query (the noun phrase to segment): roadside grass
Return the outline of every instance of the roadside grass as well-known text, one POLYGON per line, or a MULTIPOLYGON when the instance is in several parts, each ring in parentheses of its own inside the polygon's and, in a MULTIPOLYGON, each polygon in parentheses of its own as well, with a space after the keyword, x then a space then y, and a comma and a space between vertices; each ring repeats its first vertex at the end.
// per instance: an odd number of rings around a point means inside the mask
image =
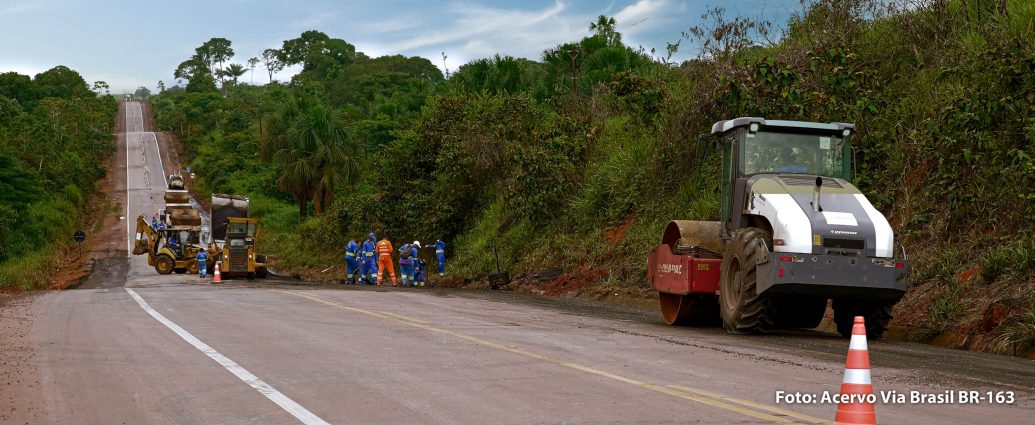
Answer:
POLYGON ((948 284, 943 293, 936 298, 931 304, 928 309, 931 322, 937 329, 943 331, 955 327, 960 319, 965 316, 970 308, 972 303, 969 299, 964 297, 965 289, 965 283, 957 279, 948 284))
POLYGON ((1027 238, 1022 238, 1002 244, 987 253, 981 260, 981 277, 987 283, 993 282, 1001 276, 1025 272, 1035 267, 1035 240, 1027 238))
POLYGON ((6 261, 0 265, 0 288, 7 287, 16 287, 25 291, 49 287, 52 276, 57 267, 58 256, 56 247, 51 247, 26 254, 17 258, 6 261))
POLYGON ((1035 348, 1035 300, 1031 300, 1029 307, 1013 324, 1006 327, 1004 331, 993 340, 994 347, 1001 352, 1009 352, 1014 356, 1035 348))
POLYGON ((909 280, 919 283, 931 281, 940 286, 952 286, 959 283, 958 277, 968 258, 969 250, 959 247, 946 247, 939 249, 931 249, 920 255, 913 263, 913 269, 909 280))

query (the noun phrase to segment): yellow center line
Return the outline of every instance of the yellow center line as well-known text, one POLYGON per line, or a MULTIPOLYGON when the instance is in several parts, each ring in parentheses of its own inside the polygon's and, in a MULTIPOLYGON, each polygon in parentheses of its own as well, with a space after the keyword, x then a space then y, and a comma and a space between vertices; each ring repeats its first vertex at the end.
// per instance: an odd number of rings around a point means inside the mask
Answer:
POLYGON ((414 318, 409 317, 404 315, 381 311, 380 313, 386 315, 399 319, 415 323, 422 324, 428 324, 428 322, 414 318))
POLYGON ((727 396, 683 385, 670 385, 670 387, 712 398, 731 402, 770 412, 779 415, 792 417, 813 423, 822 424, 833 424, 831 420, 816 417, 787 410, 759 403, 727 396))
MULTIPOLYGON (((432 326, 423 322, 416 322, 412 319, 390 313, 378 312, 352 307, 297 291, 277 290, 281 292, 293 295, 326 305, 341 309, 384 319, 433 332, 452 336, 485 346, 543 361, 556 365, 580 371, 656 392, 666 394, 774 423, 792 424, 798 423, 784 416, 792 416, 782 412, 776 415, 750 409, 723 401, 732 401, 736 400, 718 394, 683 386, 675 388, 653 384, 618 375, 509 346, 472 336, 432 326), (692 393, 709 395, 696 395, 692 393)), ((775 412, 774 408, 764 407, 771 412, 775 412)))

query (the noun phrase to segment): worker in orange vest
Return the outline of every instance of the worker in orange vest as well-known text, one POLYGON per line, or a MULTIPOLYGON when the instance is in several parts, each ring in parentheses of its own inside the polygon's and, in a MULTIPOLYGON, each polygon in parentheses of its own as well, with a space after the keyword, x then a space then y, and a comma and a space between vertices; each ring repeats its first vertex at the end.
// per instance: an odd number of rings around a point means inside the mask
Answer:
POLYGON ((383 271, 387 269, 391 277, 391 286, 397 286, 397 283, 394 268, 391 257, 393 248, 390 242, 386 237, 377 243, 376 247, 376 251, 378 255, 378 264, 379 264, 377 276, 379 282, 385 282, 382 279, 383 275, 383 271))

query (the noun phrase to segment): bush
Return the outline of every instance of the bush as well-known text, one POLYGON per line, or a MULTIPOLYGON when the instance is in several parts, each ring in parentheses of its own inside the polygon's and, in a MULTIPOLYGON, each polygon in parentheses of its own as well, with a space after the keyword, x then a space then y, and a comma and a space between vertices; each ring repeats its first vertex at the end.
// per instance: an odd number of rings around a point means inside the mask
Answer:
POLYGON ((1035 240, 1023 238, 1012 241, 1007 241, 995 248, 984 256, 981 261, 981 276, 984 281, 989 283, 993 282, 1002 275, 1028 272, 1035 267, 1035 240))

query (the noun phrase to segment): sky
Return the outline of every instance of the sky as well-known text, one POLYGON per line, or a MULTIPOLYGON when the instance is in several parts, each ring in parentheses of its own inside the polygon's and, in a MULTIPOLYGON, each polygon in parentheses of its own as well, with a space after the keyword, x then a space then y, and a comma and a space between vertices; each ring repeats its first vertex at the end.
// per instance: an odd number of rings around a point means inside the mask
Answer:
MULTIPOLYGON (((729 15, 764 17, 779 26, 801 9, 800 0, 538 0, 516 1, 484 0, 449 1, 245 0, 125 1, 51 0, 0 0, 0 73, 13 71, 32 76, 59 64, 78 71, 89 84, 100 79, 109 83, 113 93, 131 92, 141 85, 155 91, 159 79, 172 86, 174 68, 194 53, 194 49, 212 37, 229 38, 236 55, 232 62, 245 64, 248 58, 260 56, 265 48, 280 48, 284 40, 298 37, 303 31, 314 29, 349 42, 370 57, 394 54, 425 57, 441 69, 455 70, 468 61, 500 54, 539 60, 543 50, 590 35, 587 26, 601 14, 614 17, 627 45, 665 52, 666 43, 677 41, 686 29, 701 23, 701 16, 713 6, 723 6, 729 15)), ((269 79, 261 66, 241 81, 262 85, 269 79)), ((673 59, 684 60, 698 53, 688 41, 673 59)), ((284 81, 299 70, 289 68, 274 78, 284 81)))

